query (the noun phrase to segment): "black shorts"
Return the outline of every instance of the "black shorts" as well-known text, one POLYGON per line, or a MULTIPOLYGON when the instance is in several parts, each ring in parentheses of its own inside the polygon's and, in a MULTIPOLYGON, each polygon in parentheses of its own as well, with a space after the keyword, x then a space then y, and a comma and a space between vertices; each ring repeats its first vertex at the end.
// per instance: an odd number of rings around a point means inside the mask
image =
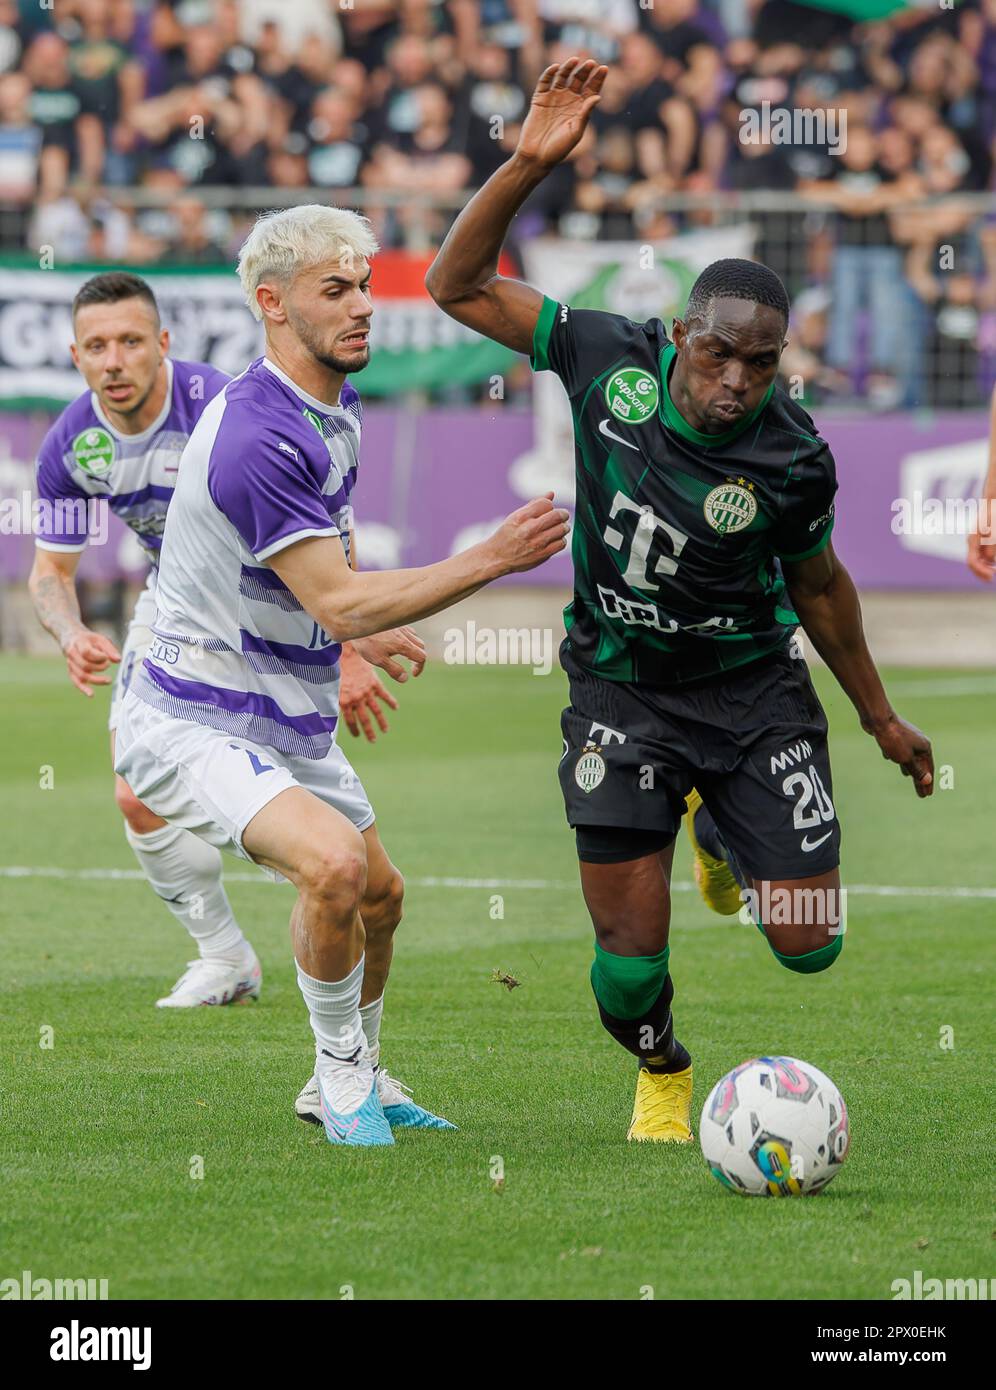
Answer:
POLYGON ((839 863, 840 830, 833 802, 826 719, 804 660, 785 649, 690 687, 667 689, 606 680, 577 665, 566 638, 559 655, 569 678, 571 703, 561 716, 564 750, 559 770, 569 825, 636 830, 637 856, 647 853, 648 836, 659 835, 662 848, 677 836, 689 791, 696 787, 745 875, 770 880, 810 877, 834 869, 839 863))

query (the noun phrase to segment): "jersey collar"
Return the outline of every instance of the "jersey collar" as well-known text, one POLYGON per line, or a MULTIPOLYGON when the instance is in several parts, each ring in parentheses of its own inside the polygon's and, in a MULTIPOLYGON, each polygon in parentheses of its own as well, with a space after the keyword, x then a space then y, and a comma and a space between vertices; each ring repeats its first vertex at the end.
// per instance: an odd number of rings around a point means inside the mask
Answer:
POLYGON ((344 408, 340 402, 332 403, 320 400, 307 392, 300 386, 272 360, 264 356, 261 364, 272 373, 300 399, 314 410, 327 415, 344 408))
POLYGON ((132 444, 145 442, 162 428, 172 408, 173 402, 173 384, 174 376, 172 360, 166 356, 165 361, 167 373, 167 386, 163 406, 154 421, 144 430, 136 434, 126 434, 115 428, 105 414, 95 393, 91 391, 91 406, 100 424, 118 440, 124 443, 132 444))
POLYGON ((774 391, 773 381, 759 404, 732 428, 720 434, 707 434, 693 428, 680 413, 670 396, 669 381, 670 372, 676 356, 676 350, 673 342, 668 342, 661 351, 659 369, 662 385, 660 413, 665 424, 688 441, 707 448, 723 445, 738 437, 749 425, 755 421, 768 404, 774 391))

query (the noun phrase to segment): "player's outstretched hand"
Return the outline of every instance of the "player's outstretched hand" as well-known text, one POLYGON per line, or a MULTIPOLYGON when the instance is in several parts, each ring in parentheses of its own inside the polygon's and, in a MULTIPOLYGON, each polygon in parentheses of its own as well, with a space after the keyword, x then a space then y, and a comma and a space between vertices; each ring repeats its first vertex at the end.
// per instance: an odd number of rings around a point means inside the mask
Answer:
POLYGON ((934 792, 934 764, 930 740, 918 729, 895 714, 885 726, 873 732, 885 758, 899 764, 904 776, 912 777, 918 797, 928 797, 934 792))
POLYGON ((570 513, 564 509, 553 506, 553 492, 529 502, 507 517, 488 543, 494 550, 503 573, 521 572, 533 569, 564 549, 569 531, 570 513))
POLYGON ((559 64, 550 65, 541 75, 534 92, 530 108, 522 127, 516 150, 517 154, 545 166, 552 167, 567 157, 578 143, 587 125, 590 113, 599 100, 608 68, 590 59, 584 60, 572 57, 559 64))
POLYGON ((121 654, 113 642, 104 635, 82 628, 65 644, 64 651, 69 675, 74 685, 88 697, 93 695, 93 686, 111 684, 111 677, 99 674, 112 663, 120 662, 121 654))
POLYGON ((340 711, 351 734, 356 738, 362 733, 368 741, 375 742, 377 737, 373 720, 382 732, 387 732, 389 727, 382 705, 395 711, 398 707, 397 699, 386 689, 373 667, 378 666, 399 683, 406 681, 410 672, 395 659, 400 656, 412 662, 412 675, 416 677, 421 673, 427 659, 424 645, 420 637, 409 627, 402 627, 351 642, 343 646, 340 668, 340 711))

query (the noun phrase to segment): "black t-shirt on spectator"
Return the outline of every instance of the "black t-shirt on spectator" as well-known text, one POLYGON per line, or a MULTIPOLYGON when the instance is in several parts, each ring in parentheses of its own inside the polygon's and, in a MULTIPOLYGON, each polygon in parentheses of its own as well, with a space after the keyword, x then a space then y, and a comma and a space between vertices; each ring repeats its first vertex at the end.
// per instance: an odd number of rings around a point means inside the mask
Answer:
POLYGON ((650 22, 650 11, 641 9, 640 13, 643 26, 648 35, 653 38, 663 55, 677 60, 684 66, 688 66, 688 57, 693 48, 700 45, 715 47, 714 41, 706 30, 690 21, 682 21, 669 28, 663 28, 650 22))
POLYGON ((168 52, 168 87, 195 85, 207 82, 224 83, 226 96, 235 77, 256 71, 257 59, 254 50, 245 44, 237 43, 224 52, 213 68, 199 74, 191 70, 184 48, 174 48, 168 52))
POLYGON ((97 42, 82 41, 71 45, 69 59, 73 84, 79 95, 84 112, 97 115, 107 128, 117 123, 120 112, 120 94, 119 73, 129 60, 129 54, 123 45, 110 40, 97 42))
POLYGON ((352 129, 348 138, 326 142, 316 139, 309 131, 309 146, 307 156, 310 181, 316 186, 345 188, 358 185, 360 181, 360 171, 370 156, 370 132, 364 124, 358 122, 352 129))
POLYGON ((473 167, 472 184, 479 187, 509 157, 501 145, 503 126, 494 122, 494 117, 500 117, 503 124, 513 124, 523 119, 528 108, 528 96, 515 80, 496 81, 486 80, 470 74, 456 91, 453 130, 462 151, 469 159, 473 167))
POLYGON ((659 129, 661 125, 660 108, 674 93, 672 86, 661 78, 646 86, 635 90, 629 94, 626 104, 619 113, 601 113, 596 105, 593 115, 593 123, 597 132, 618 124, 626 125, 631 131, 649 127, 659 129))
POLYGON ((41 130, 43 147, 55 146, 71 152, 75 146, 75 122, 84 109, 83 101, 75 83, 71 82, 61 87, 36 86, 30 94, 28 108, 32 122, 41 130))
POLYGON ((789 150, 783 146, 772 146, 763 153, 753 158, 736 157, 727 174, 727 181, 730 188, 737 191, 765 190, 790 191, 796 187, 796 176, 792 166, 789 150))
MULTIPOLYGON (((839 245, 858 246, 887 246, 893 244, 887 213, 854 214, 843 211, 837 214, 837 241, 839 245)), ((848 169, 842 166, 837 171, 835 182, 838 186, 853 189, 856 195, 861 195, 874 191, 883 185, 895 182, 895 175, 876 163, 869 169, 860 171, 848 169)))
POLYGON ((274 74, 259 74, 261 81, 291 107, 290 132, 297 134, 305 134, 311 115, 312 103, 325 84, 316 83, 309 78, 295 65, 291 65, 285 72, 274 74))

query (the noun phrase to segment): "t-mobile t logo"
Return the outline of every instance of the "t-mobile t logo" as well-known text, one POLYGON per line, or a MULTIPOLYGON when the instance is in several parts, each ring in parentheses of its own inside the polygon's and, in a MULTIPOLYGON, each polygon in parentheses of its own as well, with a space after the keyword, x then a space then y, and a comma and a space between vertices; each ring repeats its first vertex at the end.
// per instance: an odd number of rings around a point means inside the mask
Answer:
MULTIPOLYGON (((633 529, 626 569, 622 575, 623 582, 639 590, 659 589, 661 586, 652 580, 651 575, 673 575, 678 570, 677 561, 689 537, 659 517, 646 505, 641 506, 620 491, 614 497, 610 512, 610 520, 614 520, 622 512, 633 513, 638 519, 633 529), (673 556, 661 554, 651 569, 649 559, 651 547, 658 532, 663 532, 671 541, 673 556)), ((626 541, 624 533, 615 527, 607 526, 602 537, 611 548, 622 551, 626 541)))

